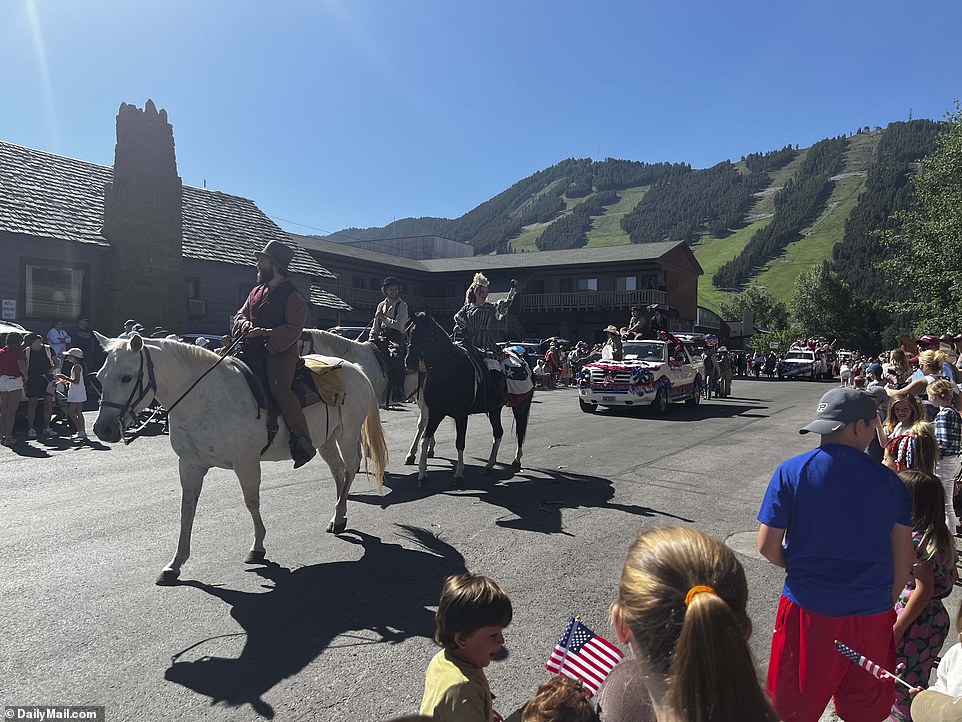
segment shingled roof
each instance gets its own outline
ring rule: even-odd
[[[112,180],[114,171],[111,167],[78,160],[0,141],[0,231],[99,245],[110,246],[101,233],[104,219],[104,185]],[[250,266],[254,261],[254,251],[260,251],[269,240],[277,240],[291,245],[296,252],[290,267],[291,272],[334,280],[335,275],[321,266],[268,217],[249,199],[220,192],[184,185],[183,190],[183,256],[187,258]],[[342,306],[324,303],[334,309]]]
[[[672,250],[681,247],[700,276],[703,271],[685,241],[677,241],[535,252],[485,255],[424,260],[415,260],[394,256],[347,244],[340,244],[315,237],[289,234],[297,244],[314,252],[353,259],[361,259],[396,267],[430,272],[485,271],[498,269],[531,268],[576,265],[582,263],[607,263],[652,261],[660,259]]]

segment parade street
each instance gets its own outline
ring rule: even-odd
[[[334,506],[334,488],[321,457],[295,472],[289,462],[265,464],[260,507],[267,527],[267,565],[243,564],[252,536],[251,521],[232,471],[210,471],[196,516],[192,550],[177,587],[157,587],[153,582],[176,548],[180,509],[177,459],[160,430],[127,446],[65,441],[24,444],[0,453],[2,574],[0,699],[4,704],[105,705],[109,720],[383,720],[418,711],[426,666],[433,654],[434,611],[444,577],[467,569],[493,577],[511,597],[515,609],[504,655],[486,669],[498,710],[507,717],[549,676],[543,666],[570,615],[614,641],[608,618],[626,548],[638,531],[655,526],[686,525],[706,531],[737,548],[749,580],[754,652],[763,672],[783,573],[754,554],[755,519],[768,478],[779,461],[816,445],[818,437],[796,433],[813,416],[818,398],[834,383],[735,380],[732,397],[691,407],[675,403],[661,419],[646,409],[582,414],[575,389],[536,392],[522,472],[510,472],[515,445],[508,411],[498,471],[482,475],[491,435],[484,416],[469,420],[465,486],[456,490],[451,483],[453,424],[442,424],[426,488],[417,488],[415,467],[402,465],[417,420],[414,404],[382,414],[391,457],[382,495],[364,475],[357,476],[348,506],[348,530],[338,537],[324,532]]]

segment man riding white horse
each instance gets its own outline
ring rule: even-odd
[[[376,344],[384,356],[391,387],[387,401],[403,401],[405,396],[404,389],[405,373],[403,365],[406,351],[405,334],[409,321],[408,305],[400,297],[401,282],[396,277],[388,276],[382,283],[381,290],[386,298],[378,305],[369,339]],[[395,347],[392,353],[392,343]]]
[[[295,468],[301,467],[317,454],[299,400],[291,387],[300,358],[297,345],[303,330],[307,307],[306,299],[288,278],[287,268],[295,253],[289,246],[277,241],[270,241],[261,252],[256,253],[257,283],[233,320],[233,337],[247,333],[244,350],[249,357],[264,362],[270,391],[290,431],[290,445]]]

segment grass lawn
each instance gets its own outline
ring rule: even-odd
[[[630,242],[628,235],[621,229],[620,224],[622,217],[633,209],[647,192],[650,186],[641,186],[618,191],[620,200],[614,204],[607,207],[605,215],[593,218],[592,227],[587,234],[587,247],[622,245]]]

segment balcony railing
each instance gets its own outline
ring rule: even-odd
[[[667,295],[665,291],[651,290],[638,290],[636,291],[587,291],[532,294],[519,294],[522,313],[533,313],[553,311],[586,311],[628,309],[632,306],[656,303],[666,303]]]
[[[635,291],[584,291],[534,294],[521,292],[518,296],[522,314],[562,311],[628,310],[631,306],[667,302],[667,292],[655,290],[639,290]],[[322,288],[336,295],[349,303],[356,309],[373,309],[384,297],[379,291],[349,287],[335,284],[321,284]],[[413,310],[456,311],[463,303],[463,297],[431,298],[401,294]]]

